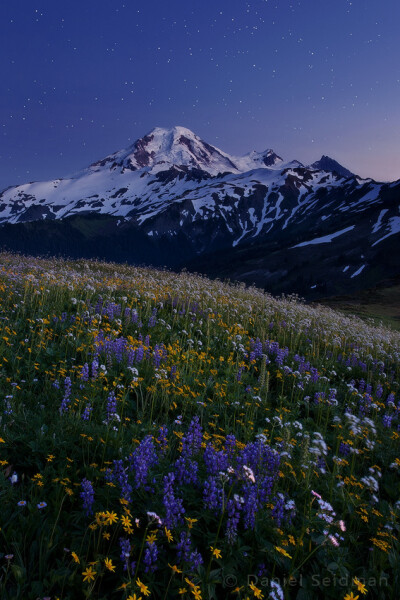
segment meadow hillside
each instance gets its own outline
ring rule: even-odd
[[[313,599],[397,598],[400,587],[399,501],[400,479],[400,333],[318,306],[313,308],[293,297],[277,299],[257,289],[225,284],[198,276],[90,261],[43,260],[2,253],[0,263],[0,597],[5,600],[143,599]]]

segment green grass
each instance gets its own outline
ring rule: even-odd
[[[355,314],[364,319],[371,319],[376,324],[382,324],[396,330],[400,330],[400,283],[396,280],[385,282],[374,288],[361,291],[352,295],[332,297],[325,300],[319,301],[323,304],[344,312],[348,314]]]

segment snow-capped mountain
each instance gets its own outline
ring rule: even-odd
[[[273,264],[273,253],[308,257],[328,248],[331,256],[338,250],[346,256],[347,246],[353,253],[358,244],[361,248],[356,270],[341,270],[337,277],[353,287],[375,269],[372,256],[388,245],[398,243],[400,236],[400,183],[385,184],[357,177],[334,160],[325,156],[308,167],[295,160],[286,162],[271,149],[260,152],[253,151],[240,157],[230,155],[204,141],[185,127],[156,128],[128,148],[110,155],[69,178],[15,186],[3,191],[0,198],[0,244],[24,251],[62,253],[177,266],[192,265],[200,270],[214,273],[213,266],[218,265],[219,272],[229,274],[219,262],[236,266],[231,275],[263,285],[275,277],[264,266]],[[245,267],[261,249],[263,254],[255,267]],[[310,278],[310,290],[319,288]],[[277,263],[274,273],[282,272]],[[366,263],[362,262],[367,253],[370,257]],[[376,250],[368,253],[364,247]],[[328,269],[326,277],[333,277]]]
[[[88,211],[130,218],[148,213],[148,209],[161,209],[196,188],[200,183],[229,174],[237,175],[259,168],[270,169],[283,166],[283,160],[270,149],[263,152],[254,151],[242,157],[233,157],[205,142],[187,128],[175,127],[171,129],[156,128],[128,148],[112,154],[90,166],[72,177],[45,182],[31,183],[9,188],[0,195],[0,223],[8,222],[13,223],[36,220],[42,218],[57,219]]]

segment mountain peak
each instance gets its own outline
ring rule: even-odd
[[[314,169],[327,171],[329,172],[336,173],[346,178],[353,177],[356,175],[344,167],[339,163],[337,161],[326,155],[323,155],[320,160],[315,162],[310,165],[310,168]]]
[[[170,128],[155,127],[143,137],[138,139],[128,148],[109,156],[101,161],[96,162],[90,167],[97,170],[101,168],[129,170],[133,171],[144,169],[153,173],[166,170],[174,166],[201,170],[213,175],[224,172],[238,172],[238,168],[229,155],[204,141],[189,129],[182,126],[177,126]]]
[[[194,132],[187,128],[182,126],[176,126],[169,128],[165,128],[156,126],[146,135],[163,136],[170,136],[174,138],[183,135],[194,138],[199,138]]]

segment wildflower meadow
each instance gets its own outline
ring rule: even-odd
[[[298,600],[376,598],[381,600],[398,598],[400,583],[400,333],[321,307],[310,307],[296,297],[276,299],[258,289],[212,281],[200,276],[89,261],[47,260],[0,254],[0,597],[5,600],[144,599],[247,599]]]

